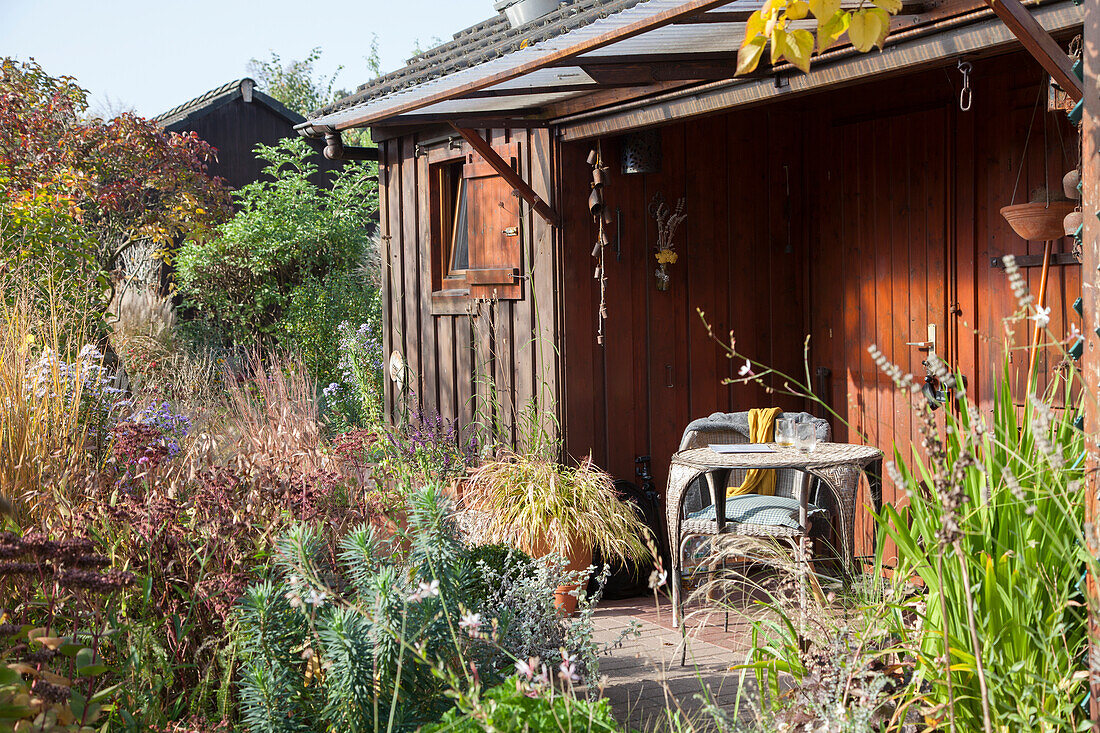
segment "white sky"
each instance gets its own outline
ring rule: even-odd
[[[143,0],[0,0],[0,56],[33,57],[52,75],[72,75],[90,92],[91,106],[134,108],[140,115],[153,116],[231,80],[244,76],[249,58],[267,59],[272,49],[285,60],[304,58],[314,46],[322,46],[323,56],[317,68],[326,76],[343,64],[336,87],[352,90],[370,77],[364,59],[369,53],[372,32],[378,34],[383,73],[403,66],[418,42],[425,49],[436,39],[449,40],[454,33],[494,15],[491,0],[343,0],[329,4],[297,0],[269,0],[265,2],[238,0]]]

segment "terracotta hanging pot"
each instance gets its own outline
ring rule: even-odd
[[[1063,225],[1065,217],[1075,209],[1075,203],[1071,201],[1040,201],[1002,207],[1000,213],[1019,236],[1026,240],[1047,241],[1058,239],[1065,236]]]

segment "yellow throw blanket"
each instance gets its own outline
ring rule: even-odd
[[[736,487],[731,486],[727,488],[727,497],[731,497],[746,494],[755,494],[769,496],[775,495],[776,474],[774,469],[749,469],[742,484]],[[782,410],[777,407],[772,408],[754,408],[749,411],[748,419],[749,423],[749,443],[763,443],[774,442],[775,422]]]

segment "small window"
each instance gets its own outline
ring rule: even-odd
[[[450,151],[429,152],[428,177],[430,188],[432,311],[437,315],[465,313],[469,298],[522,299],[522,286],[519,276],[522,263],[521,228],[518,214],[519,206],[508,184],[489,163],[470,153],[462,157],[445,157]],[[495,147],[499,155],[516,171],[519,167],[519,145],[513,142]]]
[[[433,291],[466,290],[465,272],[469,266],[469,251],[466,188],[466,183],[463,174],[464,159],[431,165],[432,227],[431,225]]]

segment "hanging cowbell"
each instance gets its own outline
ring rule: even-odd
[[[601,187],[597,187],[592,189],[589,197],[588,204],[590,212],[593,217],[598,217],[603,212],[604,205]]]

